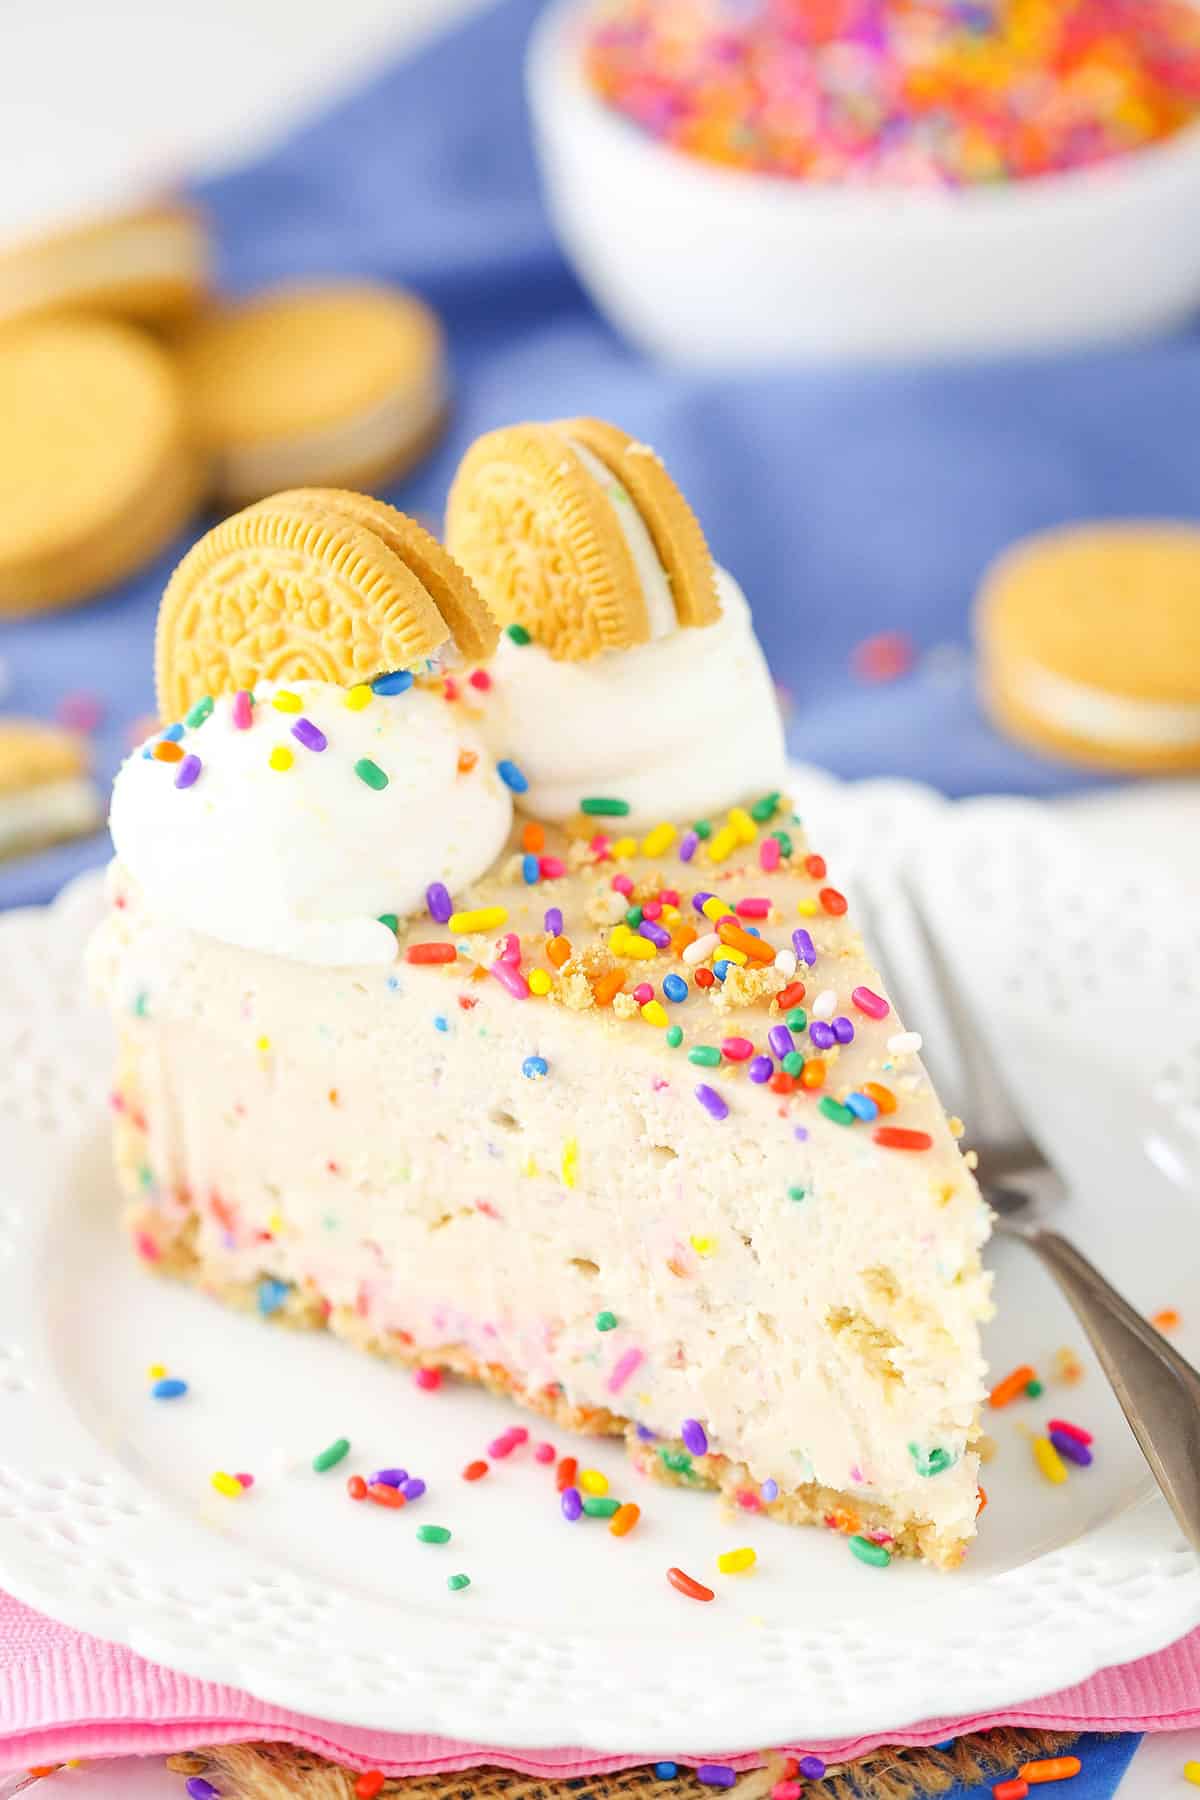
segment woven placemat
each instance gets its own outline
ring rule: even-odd
[[[946,1793],[957,1783],[979,1782],[1011,1770],[1019,1762],[1061,1753],[1074,1743],[1077,1733],[1001,1729],[962,1737],[949,1748],[880,1748],[853,1762],[830,1765],[822,1779],[803,1782],[804,1800],[917,1800]],[[661,1780],[653,1764],[613,1773],[552,1782],[490,1767],[431,1776],[387,1779],[377,1791],[383,1800],[710,1800],[722,1791],[701,1785],[690,1770],[681,1768],[675,1780]],[[278,1744],[245,1744],[168,1757],[168,1767],[182,1775],[202,1775],[225,1800],[355,1800],[358,1775],[306,1751]],[[737,1800],[767,1800],[775,1783],[789,1773],[783,1757],[767,1754],[761,1767],[741,1775],[729,1793]]]

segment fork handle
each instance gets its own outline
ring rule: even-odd
[[[1029,1226],[1020,1233],[1056,1279],[1082,1325],[1156,1479],[1189,1543],[1200,1551],[1200,1374],[1148,1321],[1138,1314],[1074,1246],[1054,1231]]]

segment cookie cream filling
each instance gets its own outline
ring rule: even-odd
[[[203,236],[194,222],[183,218],[142,223],[72,241],[65,240],[29,250],[28,255],[14,256],[0,265],[0,317],[17,316],[51,304],[68,303],[100,287],[120,287],[137,282],[198,282],[205,274],[208,258]]]
[[[342,421],[305,431],[242,445],[225,445],[215,453],[216,480],[230,493],[288,487],[323,479],[331,468],[367,467],[401,454],[431,430],[448,401],[443,370],[438,366],[419,382],[394,391],[381,402]]]
[[[632,498],[619,479],[592,451],[575,439],[568,437],[567,441],[572,451],[601,487],[632,558],[646,605],[651,641],[663,638],[677,629],[678,620],[669,578],[654,546],[650,532]]]
[[[511,797],[469,724],[437,694],[417,687],[396,696],[373,696],[357,710],[341,686],[298,680],[288,689],[262,682],[250,713],[230,695],[217,700],[209,717],[183,733],[178,748],[201,761],[194,783],[178,788],[183,762],[157,760],[152,740],[125,761],[114,786],[110,824],[117,854],[156,917],[235,946],[328,966],[388,963],[396,957],[396,936],[380,915],[405,916],[423,908],[427,885],[440,880],[454,895],[489,869],[506,841],[512,818]]]
[[[0,794],[0,856],[31,843],[46,843],[83,834],[99,828],[102,815],[97,790],[89,779],[79,776],[43,782],[29,788]]]
[[[1140,749],[1185,749],[1200,741],[1200,703],[1179,703],[1142,700],[1115,694],[1061,676],[1028,662],[1018,672],[1013,686],[1020,702],[1050,725],[1078,737],[1102,743]]]
[[[783,785],[786,758],[783,729],[774,688],[744,594],[731,574],[717,569],[721,619],[702,629],[677,628],[650,642],[581,662],[558,661],[536,644],[518,645],[503,634],[492,668],[493,686],[482,726],[497,755],[514,759],[530,784],[518,803],[535,817],[559,823],[575,816],[584,797],[605,796],[626,802],[630,810],[617,824],[636,830],[667,820],[706,815]]]

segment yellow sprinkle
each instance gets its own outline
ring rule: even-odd
[[[660,921],[664,926],[678,922],[681,916],[678,908],[668,903],[663,903],[660,916]]]
[[[663,855],[675,841],[677,830],[673,824],[664,822],[653,828],[644,838],[642,844],[642,855],[649,857],[657,857]]]
[[[718,949],[714,950],[712,960],[730,961],[739,965],[743,965],[748,961],[747,953],[729,945],[721,944]]]
[[[750,1547],[743,1547],[717,1555],[717,1569],[724,1574],[736,1574],[748,1571],[756,1564],[756,1551]]]
[[[630,836],[625,836],[614,841],[610,847],[611,855],[617,860],[627,860],[637,853],[637,840]]]
[[[255,1048],[261,1054],[265,1054],[269,1052],[271,1047],[271,1041],[268,1036],[262,1035],[255,1040]]]
[[[447,923],[448,930],[453,933],[477,933],[489,931],[504,925],[508,917],[508,909],[502,905],[452,913]]]
[[[952,1136],[957,1139],[963,1136],[966,1128],[962,1119],[956,1115],[952,1115],[947,1118],[948,1128]]]
[[[601,1471],[594,1469],[586,1469],[578,1472],[577,1482],[579,1487],[586,1493],[597,1496],[605,1496],[609,1490],[609,1480]]]
[[[550,975],[544,969],[536,968],[530,971],[527,978],[529,989],[534,995],[543,996],[550,991],[552,984]]]
[[[815,916],[818,911],[818,904],[813,898],[799,900],[797,904],[798,913],[802,916],[807,917]]]
[[[368,684],[361,683],[349,688],[344,697],[344,703],[347,708],[353,711],[361,711],[369,704],[372,698],[372,690]]]
[[[718,896],[712,895],[703,904],[703,914],[712,922],[730,914],[733,909]]]
[[[692,1235],[689,1240],[693,1249],[699,1256],[706,1257],[712,1255],[716,1248],[716,1241],[714,1237]]]
[[[165,1378],[167,1374],[166,1366],[160,1363],[153,1363],[148,1367],[147,1375],[150,1380],[157,1380]]]
[[[576,1138],[569,1138],[563,1146],[561,1169],[563,1183],[569,1188],[576,1187],[578,1160],[578,1144]]]
[[[627,956],[648,961],[656,955],[656,948],[649,940],[631,932],[627,927],[610,935],[609,947],[617,956]]]
[[[535,1157],[531,1153],[528,1157],[521,1170],[522,1175],[529,1178],[536,1177],[540,1171]]]
[[[216,1491],[229,1498],[238,1498],[243,1495],[244,1490],[240,1482],[235,1477],[219,1470],[211,1476],[211,1484]]]
[[[272,704],[275,709],[285,713],[297,713],[301,711],[302,705],[301,698],[289,690],[281,690],[272,697]]]
[[[739,807],[733,807],[727,815],[727,827],[733,831],[739,844],[753,844],[758,836],[757,827],[747,811]]]
[[[273,1236],[281,1236],[285,1229],[285,1221],[281,1212],[276,1208],[268,1217],[267,1226]]]
[[[655,999],[643,1004],[641,1008],[642,1017],[650,1024],[660,1027],[666,1027],[668,1023],[668,1017],[661,1003]]]
[[[1183,1773],[1185,1780],[1194,1785],[1200,1786],[1200,1761],[1191,1760],[1184,1764]]]
[[[1057,1486],[1067,1481],[1067,1470],[1056,1448],[1047,1438],[1035,1437],[1032,1441],[1033,1454],[1040,1470],[1047,1480]]]
[[[726,859],[738,845],[738,835],[732,827],[724,826],[710,838],[706,847],[708,861],[716,863]]]
[[[278,771],[285,771],[293,767],[294,757],[292,751],[286,746],[280,745],[272,749],[268,758],[270,767]]]

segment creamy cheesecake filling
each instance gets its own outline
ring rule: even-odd
[[[419,381],[390,393],[385,399],[347,419],[301,432],[244,444],[223,445],[215,454],[217,480],[230,493],[286,487],[322,480],[331,468],[351,469],[384,463],[427,435],[448,403],[444,373],[439,365]]]
[[[0,318],[19,315],[50,305],[66,304],[101,287],[120,287],[143,282],[199,282],[204,278],[208,260],[204,237],[196,225],[181,218],[132,224],[104,234],[56,241],[51,245],[30,247],[27,253],[0,262]]]
[[[45,782],[22,790],[0,793],[0,857],[31,843],[50,842],[83,834],[98,828],[103,816],[96,788],[88,778],[81,776]]]
[[[676,608],[669,578],[655,548],[650,532],[631,496],[615,474],[588,448],[572,437],[567,437],[570,448],[601,487],[608,505],[632,558],[646,606],[651,640],[657,640],[679,630]]]
[[[1018,702],[1051,726],[1094,743],[1136,749],[1186,749],[1200,742],[1200,703],[1177,703],[1143,700],[1111,693],[1064,677],[1031,662],[1022,665],[1014,678],[1014,692]]]

